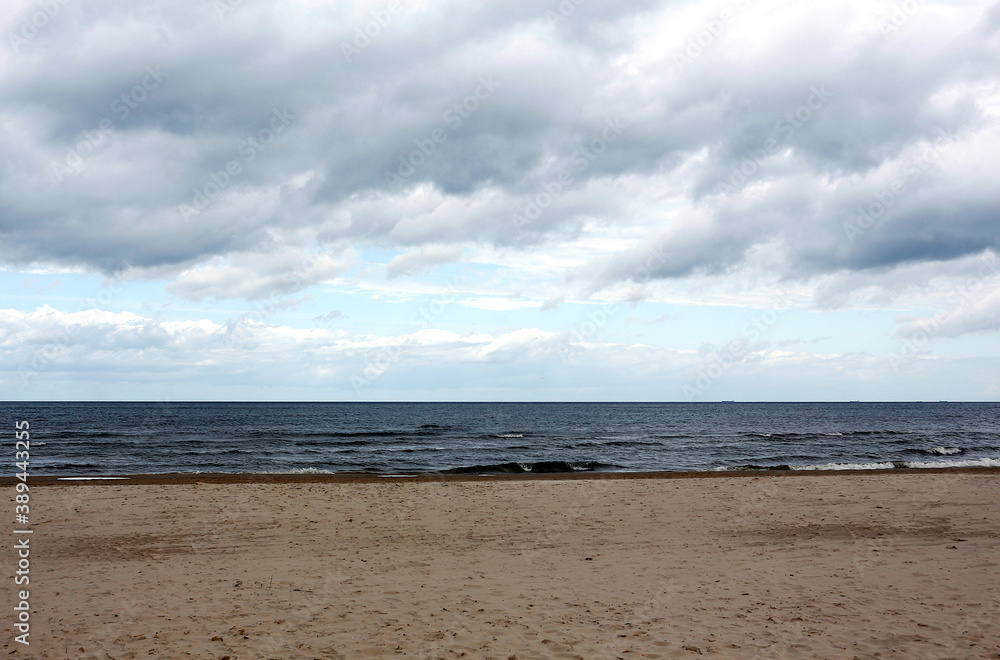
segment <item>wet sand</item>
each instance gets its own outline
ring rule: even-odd
[[[12,614],[2,653],[17,657],[60,658],[512,658],[1000,658],[1000,471],[986,469],[804,474],[552,475],[399,478],[254,475],[149,476],[111,482],[32,481],[31,647],[13,642]],[[12,612],[15,552],[8,550],[5,561]]]

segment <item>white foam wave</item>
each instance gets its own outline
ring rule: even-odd
[[[260,474],[335,474],[334,471],[310,467],[308,468],[299,468],[277,471],[268,471],[260,472]]]
[[[100,476],[96,477],[57,477],[57,480],[72,480],[76,481],[95,480],[129,480],[129,477]]]
[[[885,469],[891,469],[895,467],[892,462],[873,462],[871,463],[833,463],[813,465],[790,466],[792,470],[802,470],[806,471],[813,470],[862,470]]]
[[[952,455],[961,453],[963,450],[957,447],[936,447],[927,451],[927,453],[941,455]]]
[[[926,468],[990,467],[1000,467],[1000,458],[980,458],[978,459],[952,460],[922,461],[905,461],[894,463],[890,462],[854,463],[833,463],[817,465],[791,466],[791,470],[854,470],[891,469],[901,467],[917,469]]]
[[[907,462],[908,467],[923,468],[941,468],[964,467],[1000,467],[1000,459],[996,458],[982,458],[978,459],[952,460],[944,460],[917,462]]]
[[[506,434],[497,434],[497,436],[495,437],[502,438],[522,438],[524,434],[516,433],[510,433]]]

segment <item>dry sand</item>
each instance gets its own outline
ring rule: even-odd
[[[207,478],[32,487],[32,646],[24,648],[8,633],[3,652],[13,657],[62,658],[519,658],[1000,658],[1000,473],[994,471],[882,473],[709,478],[228,480]],[[13,597],[13,551],[8,549],[5,569]]]

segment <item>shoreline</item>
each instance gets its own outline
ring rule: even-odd
[[[670,471],[635,472],[610,472],[588,471],[539,473],[487,474],[400,473],[384,474],[351,472],[331,473],[187,473],[82,475],[28,475],[31,486],[73,485],[179,485],[199,483],[225,484],[310,483],[353,483],[412,482],[417,483],[440,482],[601,480],[662,479],[711,479],[722,478],[822,476],[845,475],[968,474],[1000,474],[1000,467],[955,467],[951,468],[902,468],[880,469],[812,470],[779,469],[767,470]],[[18,482],[17,477],[0,477],[0,486],[9,486]]]

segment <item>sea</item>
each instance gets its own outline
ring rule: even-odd
[[[0,408],[10,428],[11,471],[14,463],[15,421],[30,423],[30,471],[31,475],[76,476],[187,473],[264,473],[483,474],[602,471],[621,472],[785,469],[810,470],[918,469],[1000,465],[1000,403],[739,403],[354,403],[214,402],[1,402]]]

